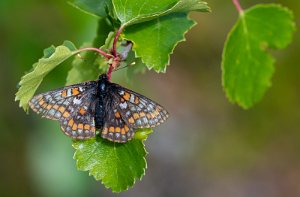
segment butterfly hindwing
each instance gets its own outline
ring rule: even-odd
[[[128,126],[135,128],[149,128],[157,126],[164,122],[168,117],[168,112],[161,106],[155,102],[150,99],[131,90],[125,88],[116,84],[115,83],[114,92],[115,96],[118,101],[118,109],[121,113],[122,117]]]
[[[80,104],[78,105],[69,105],[66,109],[70,114],[69,116],[60,120],[61,124],[61,128],[65,134],[75,139],[85,139],[94,137],[96,133],[95,122],[94,118],[95,110],[94,112],[95,106],[94,108],[95,102],[95,95],[93,94],[85,94],[85,95],[80,98],[79,97]]]
[[[132,139],[134,135],[134,131],[132,127],[128,126],[126,122],[123,120],[120,112],[117,108],[117,103],[110,102],[108,105],[106,113],[106,119],[105,119],[103,128],[101,133],[101,137],[115,142],[124,143]]]
[[[32,109],[36,112],[44,117],[55,120],[59,120],[61,124],[61,128],[64,133],[69,136],[76,139],[81,139],[90,138],[95,136],[94,108],[95,93],[96,87],[96,82],[90,81],[65,87],[57,90],[51,91],[35,96],[30,100],[29,104]]]

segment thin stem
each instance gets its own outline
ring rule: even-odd
[[[113,58],[113,56],[112,55],[105,52],[100,49],[96,48],[82,48],[76,51],[78,53],[85,51],[95,51],[99,53],[104,56],[104,57],[108,59]]]
[[[234,5],[235,5],[236,8],[239,13],[243,12],[243,10],[239,2],[239,0],[232,0]]]
[[[112,71],[113,71],[113,67],[111,63],[109,66],[109,69],[107,73],[107,77],[110,82]]]
[[[116,33],[115,38],[114,36],[113,46],[112,53],[114,57],[117,57],[117,46],[116,46],[121,33],[122,33],[123,29],[123,26],[121,26]]]

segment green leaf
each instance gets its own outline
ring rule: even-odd
[[[101,72],[102,71],[98,68],[104,66],[105,66],[105,61],[100,63],[101,59],[103,59],[97,52],[91,51],[87,51],[80,53],[80,57],[76,57],[73,62],[72,64],[73,68],[69,71],[66,84],[68,85],[90,80],[95,80]],[[93,42],[93,44],[87,44],[89,43],[84,44],[81,48],[87,47],[91,47],[100,48],[100,46],[104,45],[108,35],[112,29],[112,28],[107,22],[105,19],[100,19],[99,18],[97,35]]]
[[[134,138],[142,141],[146,140],[148,138],[149,134],[153,133],[153,129],[147,128],[149,129],[138,129],[135,134]]]
[[[113,8],[111,0],[75,0],[68,3],[72,4],[71,5],[80,10],[86,13],[90,14],[94,16],[105,17],[111,12]]]
[[[164,1],[158,0],[113,0],[113,3],[115,10],[117,16],[121,22],[122,26],[126,26],[147,21],[172,13],[177,12],[181,12],[198,11],[205,12],[210,11],[209,6],[208,8],[207,3],[200,0],[162,0]]]
[[[60,46],[56,47],[52,46],[44,50],[44,55],[38,62],[33,65],[33,71],[29,72],[29,73],[22,77],[20,83],[19,82],[20,87],[17,93],[16,92],[16,96],[15,101],[20,100],[20,102],[19,106],[22,107],[26,112],[28,109],[28,102],[34,94],[38,87],[41,83],[44,77],[57,66],[64,61],[76,53],[76,48],[73,43],[69,42],[70,41],[66,41]]]
[[[145,157],[147,153],[142,142],[139,140],[134,139],[128,142],[123,144],[110,142],[99,137],[89,140],[79,141],[74,141],[73,146],[76,150],[74,158],[77,162],[77,168],[82,171],[89,171],[89,174],[93,176],[97,180],[101,180],[105,187],[111,188],[113,192],[120,192],[127,189],[134,184],[136,179],[141,179],[145,173],[146,163]]]
[[[144,64],[146,64],[149,69],[153,69],[158,72],[165,72],[170,59],[170,55],[173,51],[176,45],[180,42],[185,40],[184,35],[188,30],[196,24],[193,20],[188,19],[187,14],[183,13],[174,13],[150,21],[127,27],[124,32],[124,38],[133,42],[134,43],[133,48],[136,54],[136,57],[141,57]]]
[[[281,49],[287,46],[292,41],[292,35],[295,30],[295,24],[293,20],[293,14],[286,8],[273,4],[267,5],[257,5],[241,13],[237,22],[229,34],[223,51],[222,68],[223,87],[230,101],[238,104],[244,108],[248,108],[252,106],[262,98],[267,88],[271,86],[271,78],[274,72],[274,58],[268,53],[268,49]]]

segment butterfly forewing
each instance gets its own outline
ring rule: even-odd
[[[137,128],[149,128],[157,126],[164,122],[168,117],[168,112],[161,106],[155,102],[150,99],[135,92],[131,90],[125,88],[114,83],[115,87],[115,93],[118,98],[118,107],[117,107],[121,114],[123,119],[130,127]]]
[[[73,138],[77,139],[81,139],[90,138],[95,136],[94,108],[96,85],[97,83],[94,81],[90,81],[65,87],[57,90],[51,91],[35,96],[30,100],[29,104],[32,109],[36,112],[44,117],[55,120],[59,120],[61,124],[61,128],[65,134]]]

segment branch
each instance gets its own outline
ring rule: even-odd
[[[95,51],[99,53],[104,56],[104,57],[108,59],[113,58],[113,55],[111,55],[105,52],[100,49],[96,48],[84,48],[80,49],[74,52],[79,53],[85,51]]]
[[[243,12],[243,10],[239,2],[239,0],[232,0],[234,5],[235,5],[236,8],[239,13]]]
[[[114,57],[117,57],[117,45],[116,47],[117,43],[118,39],[119,39],[120,35],[121,34],[123,30],[123,26],[121,26],[116,33],[115,38],[114,36],[113,46],[112,53]]]

